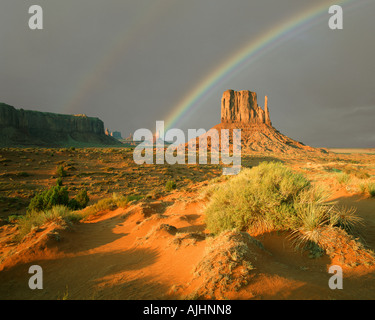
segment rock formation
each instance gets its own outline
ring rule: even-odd
[[[286,153],[295,154],[309,152],[314,152],[325,153],[326,150],[309,147],[284,135],[272,126],[268,104],[268,98],[266,95],[264,110],[257,104],[257,93],[246,90],[242,91],[227,90],[223,94],[221,101],[221,123],[211,128],[217,130],[220,134],[222,129],[229,129],[230,134],[229,139],[231,146],[233,138],[231,133],[233,129],[241,129],[241,153]],[[213,143],[218,143],[212,137],[209,130],[205,135],[200,136],[204,138],[209,137],[207,141],[209,149]],[[221,144],[221,135],[219,135],[219,144]],[[200,140],[197,138],[197,146]],[[205,144],[205,138],[201,141]]]
[[[22,109],[18,110],[11,106],[0,102],[0,146],[46,146],[50,147],[65,146],[81,146],[112,145],[121,144],[115,139],[105,135],[103,121],[97,118],[88,117],[85,115],[67,115],[26,110]]]
[[[111,136],[114,137],[114,138],[119,140],[123,138],[122,137],[121,132],[117,131],[113,131],[115,132],[112,132]]]
[[[271,125],[267,103],[267,95],[265,98],[265,111],[257,104],[257,93],[246,90],[242,91],[227,90],[223,94],[221,102],[221,123],[232,123],[257,124],[264,124]]]

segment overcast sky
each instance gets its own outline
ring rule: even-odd
[[[330,0],[111,0],[36,0],[32,2],[24,0],[0,0],[0,101],[20,108],[60,113],[81,114],[100,118],[111,131],[121,131],[124,137],[139,128],[148,128],[154,131],[156,120],[166,120],[183,98],[196,88],[199,83],[249,43],[272,28],[319,4],[327,4],[327,13],[311,26],[295,32],[294,36],[276,46],[245,67],[233,77],[228,77],[215,86],[200,107],[178,124],[180,128],[210,128],[220,122],[220,103],[222,92],[228,89],[256,91],[258,95],[258,103],[263,107],[264,95],[268,95],[271,119],[276,129],[292,138],[315,147],[375,147],[375,18],[375,1],[353,0],[344,6],[344,30],[330,30],[328,26]],[[31,4],[41,5],[44,12],[44,30],[30,30],[28,26],[29,15],[28,10]]]

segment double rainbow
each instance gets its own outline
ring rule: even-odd
[[[229,58],[229,59],[219,66],[202,81],[181,100],[170,114],[165,122],[165,129],[166,131],[174,127],[180,123],[190,114],[200,107],[213,91],[217,87],[222,83],[242,71],[265,53],[278,46],[294,36],[310,28],[321,21],[322,19],[327,18],[327,29],[328,27],[328,10],[331,5],[344,5],[350,2],[355,5],[368,1],[353,0],[344,0],[342,1],[328,1],[324,4],[316,5],[282,23],[275,26],[252,41]]]
[[[244,70],[265,54],[295,36],[310,28],[323,20],[328,18],[328,8],[332,5],[348,5],[344,10],[344,14],[352,7],[365,4],[372,0],[327,0],[325,3],[313,6],[305,11],[296,15],[273,27],[266,32],[260,35],[234,54],[215,69],[187,94],[165,118],[165,129],[166,131],[176,126],[185,120],[187,116],[203,106],[203,102],[207,99],[218,86]],[[126,30],[114,43],[114,45],[104,57],[102,61],[86,74],[81,79],[74,87],[73,95],[68,100],[64,108],[66,112],[71,113],[75,111],[82,102],[99,84],[100,80],[106,72],[112,68],[123,56],[126,49],[130,47],[132,42],[138,37],[140,33],[145,32],[145,24],[149,26],[154,21],[160,19],[166,8],[173,4],[173,0],[163,0],[162,5],[158,4],[151,5],[145,13],[137,18],[132,28]],[[326,22],[328,27],[328,19]]]

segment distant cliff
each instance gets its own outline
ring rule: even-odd
[[[89,146],[112,145],[120,144],[117,140],[104,134],[104,124],[102,120],[84,115],[68,115],[17,109],[12,106],[0,102],[0,146],[44,146],[48,147],[69,146]]]

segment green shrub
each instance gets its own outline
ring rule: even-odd
[[[28,177],[31,175],[29,173],[25,172],[18,172],[17,175],[19,177]]]
[[[133,201],[137,201],[143,198],[143,196],[139,195],[130,195],[128,196],[127,197],[127,201],[129,202]]]
[[[80,210],[86,207],[89,201],[89,197],[86,189],[82,189],[74,198],[70,200],[69,205],[70,208],[74,210]]]
[[[268,231],[283,230],[291,232],[291,237],[296,247],[310,249],[313,257],[321,256],[322,252],[320,245],[327,235],[325,231],[330,228],[339,228],[350,234],[356,235],[357,227],[363,223],[363,219],[355,214],[355,208],[338,207],[327,201],[329,195],[325,190],[314,187],[300,174],[296,174],[280,163],[261,163],[258,167],[242,170],[241,173],[214,189],[209,203],[205,210],[207,228],[215,234],[234,229],[245,230],[258,233]]]
[[[36,211],[36,212],[49,210],[53,207],[58,205],[62,205],[67,207],[73,210],[79,210],[85,208],[89,201],[86,188],[80,191],[75,198],[69,200],[69,196],[67,188],[58,184],[54,186],[47,190],[41,192],[36,195],[32,198],[26,212]]]
[[[375,197],[375,183],[368,183],[367,188],[368,191],[371,197]]]
[[[177,186],[175,182],[175,181],[170,180],[168,181],[167,182],[165,187],[167,191],[173,191],[171,190],[176,189]]]
[[[40,193],[36,195],[31,200],[29,205],[27,209],[28,212],[35,211],[41,211],[48,210],[57,205],[62,205],[69,206],[69,198],[67,189],[68,188],[56,185],[51,188]]]
[[[63,186],[63,181],[61,177],[59,177],[58,179],[57,177],[56,184],[58,186]]]
[[[239,174],[217,188],[212,195],[211,200],[206,209],[206,221],[208,229],[212,232],[216,234],[222,231],[237,228],[240,230],[252,228],[281,229],[288,229],[297,225],[297,209],[295,204],[304,191],[310,189],[310,182],[300,174],[296,174],[281,163],[271,162],[263,162],[258,166],[251,169],[245,169]],[[300,200],[301,202],[308,197],[313,197],[313,195],[305,194]]]
[[[65,171],[63,166],[59,165],[61,166],[58,166],[57,171],[56,173],[58,177],[63,178],[61,177],[66,177],[67,175],[66,171]]]
[[[7,217],[7,221],[10,223],[15,223],[23,216],[17,215],[10,215]]]

